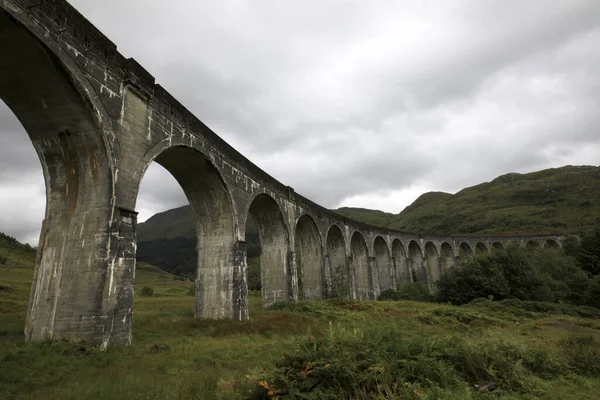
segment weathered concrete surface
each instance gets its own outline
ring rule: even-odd
[[[562,237],[491,238],[426,237],[383,229],[346,219],[306,199],[259,169],[203,124],[169,94],[135,60],[122,57],[115,45],[64,0],[0,0],[0,96],[24,125],[39,156],[46,180],[47,206],[40,241],[25,332],[29,340],[69,338],[107,346],[131,343],[136,243],[136,201],[141,180],[148,166],[156,160],[180,182],[196,217],[198,264],[195,301],[197,318],[225,318],[241,320],[248,319],[245,231],[246,221],[250,214],[257,224],[262,248],[261,263],[264,305],[283,300],[312,299],[332,296],[374,300],[381,292],[402,282],[421,281],[429,286],[461,258],[503,247],[513,241],[524,247],[558,247]]]

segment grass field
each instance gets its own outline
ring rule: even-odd
[[[193,318],[193,297],[189,294],[190,284],[149,265],[139,264],[136,274],[136,296],[132,346],[104,351],[78,343],[65,342],[31,343],[23,341],[23,330],[32,274],[32,253],[25,253],[8,252],[8,262],[0,267],[0,398],[13,399],[219,399],[258,398],[270,390],[277,398],[375,398],[446,399],[493,398],[598,399],[600,391],[600,319],[574,308],[533,310],[487,302],[458,307],[438,304],[411,302],[369,302],[333,301],[276,305],[270,310],[261,309],[259,294],[250,296],[250,322],[200,321]],[[317,391],[314,383],[331,386],[343,374],[350,377],[349,385],[357,385],[353,395],[340,391],[339,396]],[[492,379],[499,386],[493,393],[478,393],[473,386]],[[151,287],[155,294],[150,297],[138,295],[144,286]],[[307,397],[297,395],[302,386],[306,389]]]

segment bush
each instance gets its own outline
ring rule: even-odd
[[[600,275],[600,228],[596,228],[594,231],[584,236],[579,244],[579,247],[576,251],[575,256],[580,267],[593,275]]]
[[[389,300],[395,301],[402,300],[406,300],[430,302],[434,301],[434,297],[428,288],[424,284],[417,282],[412,283],[398,284],[397,290],[389,289],[381,293],[378,300],[382,301]]]
[[[593,278],[590,282],[585,293],[584,302],[585,305],[599,309],[600,309],[600,275]]]
[[[477,298],[488,297],[498,300],[510,298],[517,298],[525,300],[553,300],[551,292],[542,279],[537,275],[534,267],[531,263],[526,252],[521,249],[511,246],[504,252],[497,252],[490,254],[478,256],[467,260],[442,274],[437,283],[437,292],[438,300],[444,302],[450,302],[454,304],[465,304]]]
[[[444,272],[437,284],[437,301],[464,304],[479,298],[490,298],[494,300],[515,299],[544,302],[563,302],[579,305],[600,306],[600,302],[596,300],[600,291],[600,280],[596,284],[590,279],[590,275],[579,266],[577,260],[560,249],[540,249],[534,252],[528,252],[512,245],[504,252],[499,252],[468,259],[457,266]]]
[[[524,301],[516,299],[508,299],[500,301],[492,301],[488,299],[476,299],[467,305],[472,306],[483,311],[491,311],[495,313],[509,314],[518,317],[536,318],[536,314],[555,315],[566,315],[584,318],[600,318],[600,310],[596,308],[576,305],[531,301]]]
[[[579,267],[574,257],[566,256],[562,250],[548,249],[539,249],[537,252],[528,254],[531,263],[534,267],[541,278],[550,290],[554,301],[562,301],[574,304],[585,304],[585,297],[590,281],[588,273]]]
[[[7,262],[7,258],[4,256],[0,256],[0,265],[5,265]]]
[[[271,369],[253,373],[250,378],[256,388],[254,398],[351,399],[382,398],[416,398],[415,393],[428,394],[427,398],[447,398],[441,394],[450,389],[466,394],[463,398],[471,396],[473,386],[492,380],[506,393],[532,394],[534,378],[553,379],[573,373],[585,376],[591,376],[598,372],[599,352],[586,338],[566,342],[557,348],[526,348],[499,340],[476,341],[464,338],[433,338],[416,336],[407,337],[400,332],[374,328],[364,331],[355,329],[347,331],[330,325],[329,334],[319,339],[311,335],[299,339],[288,353]]]
[[[140,292],[140,294],[141,296],[150,297],[154,295],[154,289],[148,286],[144,286]]]

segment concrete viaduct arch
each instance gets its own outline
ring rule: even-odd
[[[382,290],[395,288],[397,283],[420,281],[430,286],[445,270],[466,257],[515,242],[524,247],[561,247],[562,237],[426,237],[379,228],[342,217],[306,199],[261,170],[224,141],[180,104],[139,63],[120,54],[116,46],[64,0],[5,0],[0,3],[0,96],[25,127],[39,156],[45,175],[47,201],[25,331],[27,340],[39,340],[67,338],[107,346],[131,343],[137,214],[135,208],[140,181],[152,160],[161,164],[178,180],[191,204],[197,223],[198,266],[196,279],[195,316],[201,318],[248,320],[245,227],[250,214],[257,224],[262,248],[261,263],[264,304],[338,296],[361,300],[375,299]]]

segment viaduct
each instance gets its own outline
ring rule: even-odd
[[[345,218],[314,203],[271,177],[226,143],[167,92],[142,66],[118,53],[116,46],[65,0],[0,0],[0,96],[24,126],[41,161],[45,179],[47,200],[24,334],[29,341],[66,338],[107,346],[122,345],[131,343],[136,246],[136,200],[140,183],[148,166],[155,161],[167,169],[182,186],[196,217],[198,263],[194,312],[197,318],[248,320],[246,269],[245,226],[249,213],[257,223],[262,251],[263,304],[267,305],[276,301],[326,298],[340,293],[357,300],[375,299],[381,291],[396,287],[396,282],[421,281],[429,285],[460,259],[478,252],[488,252],[505,247],[510,240],[524,246],[561,246],[561,237],[426,237],[374,227]]]

